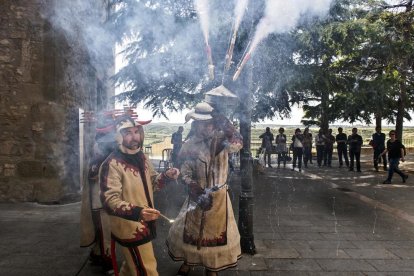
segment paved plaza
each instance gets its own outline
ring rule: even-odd
[[[276,275],[414,275],[414,205],[412,201],[414,189],[414,164],[409,162],[402,164],[402,169],[411,175],[406,184],[402,184],[397,174],[392,185],[381,184],[386,177],[385,171],[375,172],[370,162],[370,156],[363,156],[362,173],[348,171],[344,168],[332,168],[312,166],[299,172],[286,169],[265,169],[265,174],[254,176],[254,233],[257,255],[243,255],[237,267],[220,273],[220,275],[249,275],[253,276]],[[0,274],[11,276],[103,275],[98,267],[91,266],[87,260],[89,249],[79,247],[79,222],[80,202],[61,205],[43,205],[35,203],[0,203]],[[158,234],[155,244],[156,256],[158,260],[158,269],[161,276],[175,275],[180,265],[169,258],[165,244],[165,240],[169,226],[168,222],[160,219],[157,223]],[[158,209],[170,218],[176,216],[184,199],[183,186],[172,185],[157,194],[155,200]],[[238,217],[238,199],[240,191],[240,179],[237,171],[231,178],[230,192],[237,220]],[[195,268],[190,275],[199,276],[203,275],[202,268]]]

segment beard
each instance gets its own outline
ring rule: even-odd
[[[129,142],[131,143],[123,143],[123,146],[131,150],[135,150],[139,148],[140,148],[140,142],[134,141]]]

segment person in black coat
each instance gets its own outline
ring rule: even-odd
[[[352,134],[349,136],[347,141],[349,146],[350,164],[349,171],[353,171],[354,169],[354,159],[356,162],[356,166],[357,172],[361,172],[360,157],[361,152],[361,148],[363,143],[362,137],[358,134],[357,135],[358,130],[357,128],[353,128],[352,130]]]

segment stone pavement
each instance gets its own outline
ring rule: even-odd
[[[254,220],[254,229],[255,241],[258,253],[254,256],[244,255],[236,268],[224,271],[220,275],[392,275],[414,275],[414,234],[413,229],[414,205],[410,201],[414,186],[414,163],[405,162],[401,167],[410,173],[410,179],[403,185],[396,176],[392,185],[381,185],[386,176],[386,172],[375,172],[368,163],[371,156],[363,156],[362,173],[349,172],[344,168],[323,168],[311,167],[300,172],[287,169],[266,169],[266,173],[255,177]],[[32,203],[7,204],[3,202],[0,206],[0,275],[54,275],[102,275],[99,268],[91,266],[87,261],[89,249],[79,248],[79,202],[63,205],[43,205]],[[170,260],[164,243],[168,230],[168,222],[161,219],[158,223],[158,236],[155,242],[155,248],[161,276],[174,275],[180,265]],[[169,217],[175,217],[184,199],[182,187],[173,185],[156,195],[157,208]],[[239,179],[235,174],[232,178],[230,193],[237,220],[238,212]],[[203,275],[202,268],[195,268],[190,275]]]

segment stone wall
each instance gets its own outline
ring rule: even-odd
[[[55,5],[60,3],[56,0],[33,0],[29,1],[9,0],[1,0],[0,5],[0,76],[0,201],[23,201],[58,202],[69,195],[79,193],[81,176],[80,157],[85,154],[80,147],[79,139],[85,139],[79,135],[80,131],[79,110],[98,110],[106,106],[109,98],[113,93],[113,89],[107,82],[113,66],[113,55],[110,48],[101,70],[90,64],[89,54],[81,40],[68,41],[67,36],[50,22],[45,15],[52,13]],[[90,139],[91,134],[86,139]]]

